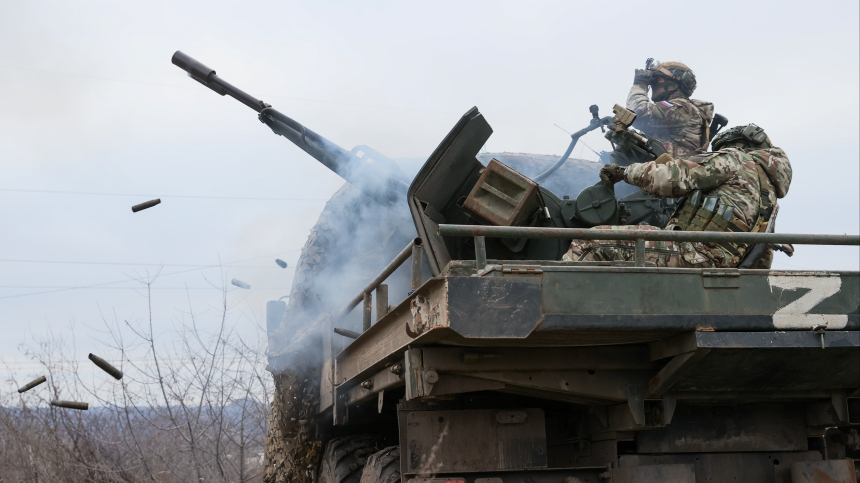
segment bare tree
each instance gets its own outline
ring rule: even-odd
[[[264,377],[265,339],[261,331],[247,341],[232,329],[228,292],[223,287],[216,317],[200,317],[191,306],[179,318],[172,341],[155,335],[152,306],[152,278],[141,280],[147,304],[147,318],[131,321],[104,318],[107,343],[98,350],[103,354],[116,356],[110,360],[125,373],[120,382],[108,377],[83,378],[73,336],[66,338],[49,333],[22,351],[48,378],[48,384],[25,393],[0,393],[0,481],[126,482],[147,481],[170,482],[204,481],[245,482],[262,481],[264,443],[272,389],[271,378]],[[88,412],[50,406],[53,399],[90,401]],[[22,385],[10,368],[13,385]]]

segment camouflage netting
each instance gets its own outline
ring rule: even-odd
[[[323,441],[318,440],[311,422],[318,406],[322,360],[320,353],[322,328],[327,327],[325,314],[337,312],[415,236],[414,224],[406,211],[386,210],[364,197],[351,185],[345,184],[328,202],[311,232],[298,261],[287,311],[278,331],[269,335],[269,358],[275,384],[275,393],[266,444],[264,481],[268,483],[284,482],[311,483],[321,457]],[[574,197],[584,188],[597,182],[600,163],[579,159],[569,159],[560,169],[541,184],[560,196],[567,195]],[[559,160],[558,156],[515,153],[484,153],[477,157],[484,165],[494,158],[530,177],[540,174]],[[416,173],[423,160],[396,160],[406,172]],[[407,295],[392,290],[389,294],[391,304],[398,304]],[[408,286],[408,273],[404,272],[405,277],[401,285],[389,278],[390,287]]]
[[[305,368],[305,370],[288,370],[273,376],[275,383],[275,393],[272,404],[272,412],[269,418],[268,434],[265,440],[266,450],[266,462],[264,470],[264,481],[272,483],[312,483],[322,451],[321,443],[313,432],[314,425],[309,424],[318,406],[319,368]]]

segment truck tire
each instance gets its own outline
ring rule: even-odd
[[[333,439],[327,445],[321,462],[318,483],[359,483],[368,457],[379,450],[379,440],[371,436],[346,436]]]
[[[399,446],[390,446],[374,454],[369,457],[362,473],[360,483],[400,483],[401,478],[400,467],[400,455]]]

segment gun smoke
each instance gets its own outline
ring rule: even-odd
[[[289,301],[283,316],[274,332],[270,326],[269,340],[270,370],[275,373],[295,367],[306,367],[323,364],[323,352],[319,350],[323,330],[330,330],[325,322],[326,314],[337,313],[417,235],[404,199],[399,203],[380,203],[367,197],[360,184],[346,183],[327,203],[307,241],[297,264]],[[574,197],[583,189],[599,181],[597,174],[600,164],[580,159],[570,159],[541,185],[558,194]],[[535,176],[554,164],[560,156],[514,153],[482,153],[477,158],[485,165],[495,158],[527,176]],[[389,286],[389,305],[396,305],[406,298],[410,282],[410,268],[407,262],[386,281]],[[393,160],[401,172],[396,174],[396,181],[409,182],[423,165],[424,158],[400,158]],[[343,332],[361,333],[361,308],[356,308],[347,317],[332,324]],[[333,353],[337,353],[352,341],[349,337],[332,333]],[[353,176],[358,183],[368,179],[374,190],[385,183],[376,178]],[[425,261],[422,271],[423,279],[427,280],[431,275]],[[362,146],[354,149],[353,153],[369,149]],[[307,350],[310,343],[315,350]]]

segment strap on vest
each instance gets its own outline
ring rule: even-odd
[[[701,147],[700,145],[699,151],[706,152],[709,144],[710,144],[710,121],[702,110],[696,107],[701,119],[704,126],[704,137],[700,139]]]
[[[757,232],[764,232],[767,230],[767,226],[774,208],[774,203],[770,198],[769,190],[767,188],[769,184],[769,180],[763,168],[756,162],[756,169],[758,174],[760,191],[759,210],[759,219],[756,224],[762,223],[763,224]]]

